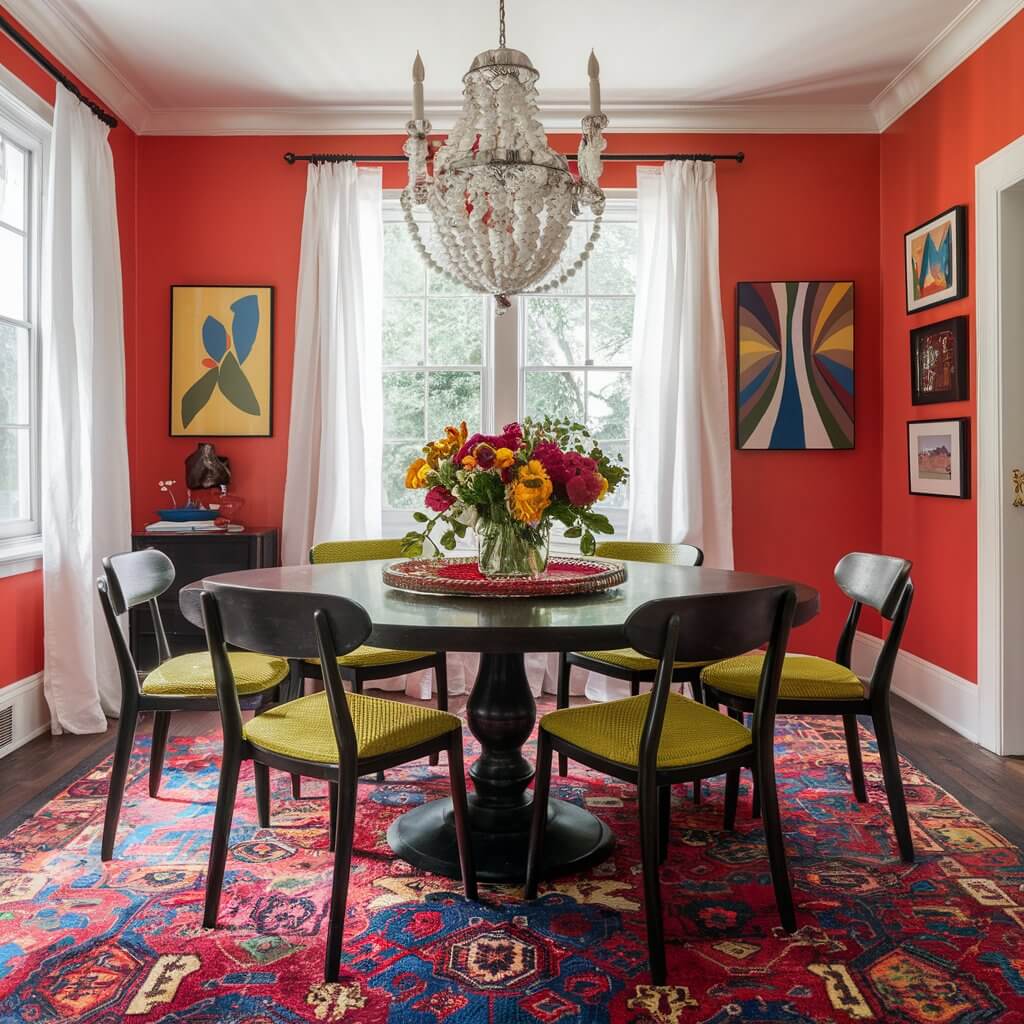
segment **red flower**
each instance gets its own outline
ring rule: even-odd
[[[484,435],[479,433],[471,435],[456,454],[453,460],[457,466],[461,466],[463,458],[467,455],[471,455],[476,447],[481,444],[486,444],[495,450],[503,447],[515,451],[522,446],[522,440],[521,429],[518,424],[508,424],[501,435]]]
[[[437,512],[445,512],[454,504],[456,499],[448,489],[442,486],[438,485],[430,489],[425,496],[424,500],[426,507]]]
[[[568,469],[566,465],[566,457],[556,442],[544,440],[537,443],[534,448],[533,457],[542,464],[556,489],[565,484],[568,474]]]
[[[597,470],[597,463],[592,459],[574,452],[564,454],[564,461],[566,473],[565,488],[568,499],[574,505],[581,507],[590,505],[598,499],[602,490],[602,479]]]

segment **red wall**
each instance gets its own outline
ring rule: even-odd
[[[42,573],[36,572],[0,579],[0,606],[6,610],[0,620],[0,687],[39,672],[43,666]],[[134,378],[136,298],[136,233],[135,208],[136,186],[136,135],[123,124],[111,131],[110,139],[115,165],[123,275],[128,399],[130,413],[134,396],[130,381]],[[49,103],[54,103],[56,89],[54,80],[4,34],[0,32],[0,63]],[[85,84],[77,82],[84,92],[90,92]],[[34,40],[39,49],[46,49]]]
[[[1024,14],[1019,14],[886,131],[881,138],[881,257],[884,359],[881,536],[884,549],[912,559],[917,590],[904,644],[908,650],[968,680],[975,680],[977,656],[977,502],[909,495],[907,481],[906,422],[912,419],[970,416],[974,427],[975,304],[974,243],[975,165],[1024,133]],[[903,234],[941,211],[959,203],[967,206],[969,292],[966,298],[908,316],[905,311]],[[971,399],[967,402],[915,407],[910,403],[909,329],[963,313],[970,316]],[[976,487],[976,445],[972,437],[972,495]]]
[[[831,653],[844,611],[831,583],[831,569],[845,550],[878,548],[881,366],[879,346],[878,221],[878,137],[863,135],[631,135],[612,137],[612,151],[746,151],[745,164],[719,164],[722,291],[731,370],[733,357],[735,284],[743,279],[853,279],[856,283],[858,444],[852,452],[742,453],[733,454],[737,566],[797,578],[818,586],[826,597],[825,614],[800,632],[800,645],[818,652]],[[284,151],[401,152],[399,137],[141,137],[138,142],[138,228],[144,255],[138,266],[138,358],[132,409],[134,521],[142,526],[158,503],[157,479],[183,477],[182,461],[195,441],[167,437],[169,289],[172,284],[210,283],[275,285],[274,436],[266,439],[225,439],[217,448],[231,457],[239,492],[247,499],[246,520],[255,525],[280,525],[286,459],[296,287],[306,168],[283,163]],[[634,167],[609,163],[602,183],[607,187],[635,187]],[[385,188],[402,187],[406,168],[389,164],[384,171]],[[576,143],[567,136],[556,141],[564,151]]]

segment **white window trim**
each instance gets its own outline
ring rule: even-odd
[[[52,108],[42,102],[32,103],[21,95],[21,90],[11,89],[6,77],[0,80],[0,133],[31,154],[31,188],[28,214],[30,239],[27,323],[31,325],[33,349],[30,420],[31,430],[32,516],[24,530],[6,531],[0,538],[0,578],[39,569],[42,550],[41,525],[41,450],[40,443],[42,330],[41,325],[41,256],[45,209],[44,199],[50,155]]]

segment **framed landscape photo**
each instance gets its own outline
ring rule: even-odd
[[[913,329],[910,333],[910,351],[912,404],[919,405],[966,400],[968,396],[968,369],[967,316],[960,316]]]
[[[905,236],[906,307],[908,313],[913,313],[950,301],[964,297],[967,293],[966,250],[966,206],[960,205],[951,208],[909,232]]]
[[[170,435],[175,436],[225,437],[263,437],[272,435],[273,286],[171,286],[171,309]]]
[[[910,494],[969,498],[970,486],[968,455],[968,418],[910,421],[907,426],[908,448],[909,488]]]
[[[854,283],[850,281],[778,281],[774,282],[740,282],[737,287],[736,446],[742,450],[764,450],[853,449],[855,407],[854,394]]]

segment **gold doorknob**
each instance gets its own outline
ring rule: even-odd
[[[1024,507],[1024,473],[1021,469],[1015,468],[1012,472],[1012,481],[1014,489],[1013,507],[1018,508]]]

